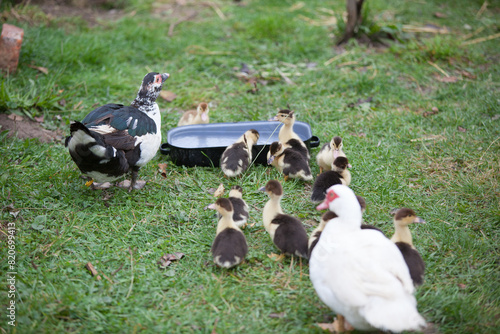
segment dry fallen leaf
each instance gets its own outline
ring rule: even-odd
[[[174,261],[180,260],[185,254],[180,252],[176,252],[173,254],[164,254],[157,262],[160,268],[160,269],[164,269],[167,267]]]
[[[458,129],[457,127],[458,131],[462,132],[466,132],[467,130],[465,128],[458,126]]]
[[[91,276],[96,276],[97,281],[98,280],[101,280],[101,278],[98,274],[97,270],[94,267],[89,261],[85,266],[90,272],[93,275]]]
[[[286,315],[285,314],[284,312],[279,312],[281,313],[270,313],[269,316],[271,318],[282,318]]]
[[[458,77],[454,76],[441,76],[437,75],[436,78],[438,81],[446,83],[454,83],[458,81],[459,79]]]
[[[158,170],[161,175],[165,178],[167,177],[166,166],[167,168],[167,163],[160,163],[159,165],[158,163],[159,170]]]
[[[224,185],[221,183],[218,188],[217,188],[213,194],[214,197],[219,197],[223,195],[224,193]]]
[[[15,208],[13,203],[12,203],[2,208],[7,211],[8,211],[10,215],[11,215],[15,218],[17,218],[18,214],[19,214],[20,210]]]
[[[424,117],[427,117],[431,115],[437,114],[439,110],[437,107],[433,107],[432,106],[431,111],[425,112],[423,114]]]
[[[467,286],[465,284],[461,283],[459,283],[458,286],[460,289],[465,289]]]
[[[15,114],[11,114],[7,117],[10,119],[14,121],[23,121],[24,118],[21,116]]]
[[[161,91],[160,93],[160,97],[168,102],[172,102],[177,96],[174,92],[170,91]]]
[[[42,115],[43,116],[35,117],[34,116],[35,121],[37,121],[39,123],[43,123],[44,121],[44,116]]]
[[[459,71],[462,76],[470,79],[476,79],[477,77],[477,76],[465,70],[461,70]]]
[[[435,12],[434,15],[435,17],[440,18],[446,18],[447,16],[446,14],[439,12]]]
[[[45,74],[48,74],[49,72],[47,68],[33,65],[28,64],[27,66],[31,68],[35,69]]]

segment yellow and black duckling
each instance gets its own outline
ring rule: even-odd
[[[348,169],[348,159],[345,157],[337,157],[334,161],[332,165],[332,170],[326,171],[320,174],[316,179],[313,185],[311,196],[311,200],[315,202],[324,201],[327,189],[333,185],[338,184],[349,185],[351,181],[351,175]]]
[[[316,157],[317,163],[320,168],[320,174],[325,170],[332,170],[332,166],[334,161],[337,157],[346,157],[346,156],[343,150],[343,141],[341,137],[335,135],[329,143],[324,144],[320,151],[318,153]],[[350,168],[351,166],[349,163],[348,167]]]
[[[241,186],[235,185],[230,189],[228,198],[233,206],[233,220],[238,227],[245,226],[248,220],[249,214],[249,208],[246,202],[243,200],[242,195],[243,190]]]
[[[293,126],[296,120],[295,115],[293,111],[286,109],[284,109],[279,111],[274,120],[280,121],[283,125],[280,130],[278,136],[281,143],[287,148],[292,148],[305,156],[307,162],[309,162],[310,156],[309,152],[306,145],[300,138],[293,130]]]
[[[423,219],[417,216],[414,210],[407,208],[401,208],[401,209],[390,211],[394,216],[394,220],[395,232],[391,239],[394,242],[401,252],[410,272],[410,275],[415,286],[422,285],[424,278],[425,264],[421,256],[413,245],[411,232],[408,225],[412,223],[426,223]]]
[[[280,203],[283,193],[283,189],[280,183],[275,180],[271,180],[260,190],[266,192],[270,198],[263,208],[263,224],[277,248],[284,254],[300,256],[304,258],[308,258],[308,237],[305,228],[300,220],[292,216],[283,213]]]
[[[233,219],[233,207],[230,200],[226,198],[219,198],[216,202],[208,206],[208,208],[217,210],[221,217],[217,226],[216,237],[212,245],[211,250],[215,264],[224,268],[231,268],[241,263],[248,252],[248,246],[244,234],[235,223]]]
[[[226,148],[221,157],[221,169],[227,177],[235,177],[239,175],[247,169],[252,160],[252,148],[254,144],[256,144],[259,138],[258,130],[250,129],[243,134],[236,142]]]
[[[209,107],[207,103],[203,102],[198,105],[197,110],[189,110],[183,113],[178,123],[178,126],[192,125],[197,124],[209,124]]]
[[[282,144],[278,142],[273,142],[270,146],[268,154],[268,164],[271,164],[284,174],[285,178],[285,182],[289,178],[298,178],[304,181],[311,181],[313,178],[308,162],[304,156],[292,148],[287,148]]]

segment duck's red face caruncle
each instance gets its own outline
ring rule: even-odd
[[[335,192],[333,189],[329,189],[326,194],[325,200],[315,208],[318,210],[329,209],[329,204],[337,198],[339,198],[339,197]]]

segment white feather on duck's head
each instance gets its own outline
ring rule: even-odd
[[[391,214],[394,215],[394,221],[398,224],[405,226],[403,225],[408,225],[412,223],[425,223],[425,221],[421,218],[417,216],[414,210],[407,208],[402,208],[400,209],[391,211]]]
[[[354,219],[359,226],[361,226],[361,207],[353,191],[348,187],[344,185],[336,184],[331,187],[327,190],[326,195],[324,202],[317,206],[317,210],[329,209],[329,210],[334,212],[340,217],[346,217]]]
[[[271,180],[267,182],[267,183],[264,187],[260,188],[261,191],[265,191],[269,196],[282,196],[283,194],[283,189],[279,181],[275,180]]]
[[[137,96],[131,105],[141,110],[141,107],[145,107],[146,109],[150,109],[153,105],[158,97],[162,88],[164,82],[171,76],[167,73],[160,74],[155,72],[149,72],[144,78],[137,94]]]

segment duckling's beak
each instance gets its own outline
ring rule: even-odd
[[[215,204],[216,203],[213,203],[209,205],[205,208],[212,209],[216,210],[214,209],[216,209]]]
[[[264,191],[262,192],[266,191],[265,186],[264,186],[260,188],[259,187],[259,191]]]
[[[201,119],[204,121],[206,121],[208,118],[208,113],[205,111],[203,111],[201,115]]]
[[[267,164],[271,164],[274,160],[275,156],[269,156],[271,157],[267,160]]]
[[[334,149],[333,151],[333,155],[334,161],[339,155],[339,151],[338,149]]]
[[[166,81],[169,77],[170,75],[168,73],[164,73],[162,74],[161,75],[162,83]]]
[[[415,223],[421,223],[425,224],[426,223],[423,219],[419,217],[415,217],[414,221],[412,222]]]
[[[278,121],[278,117],[277,116],[273,116],[275,117],[269,119],[269,121]]]

